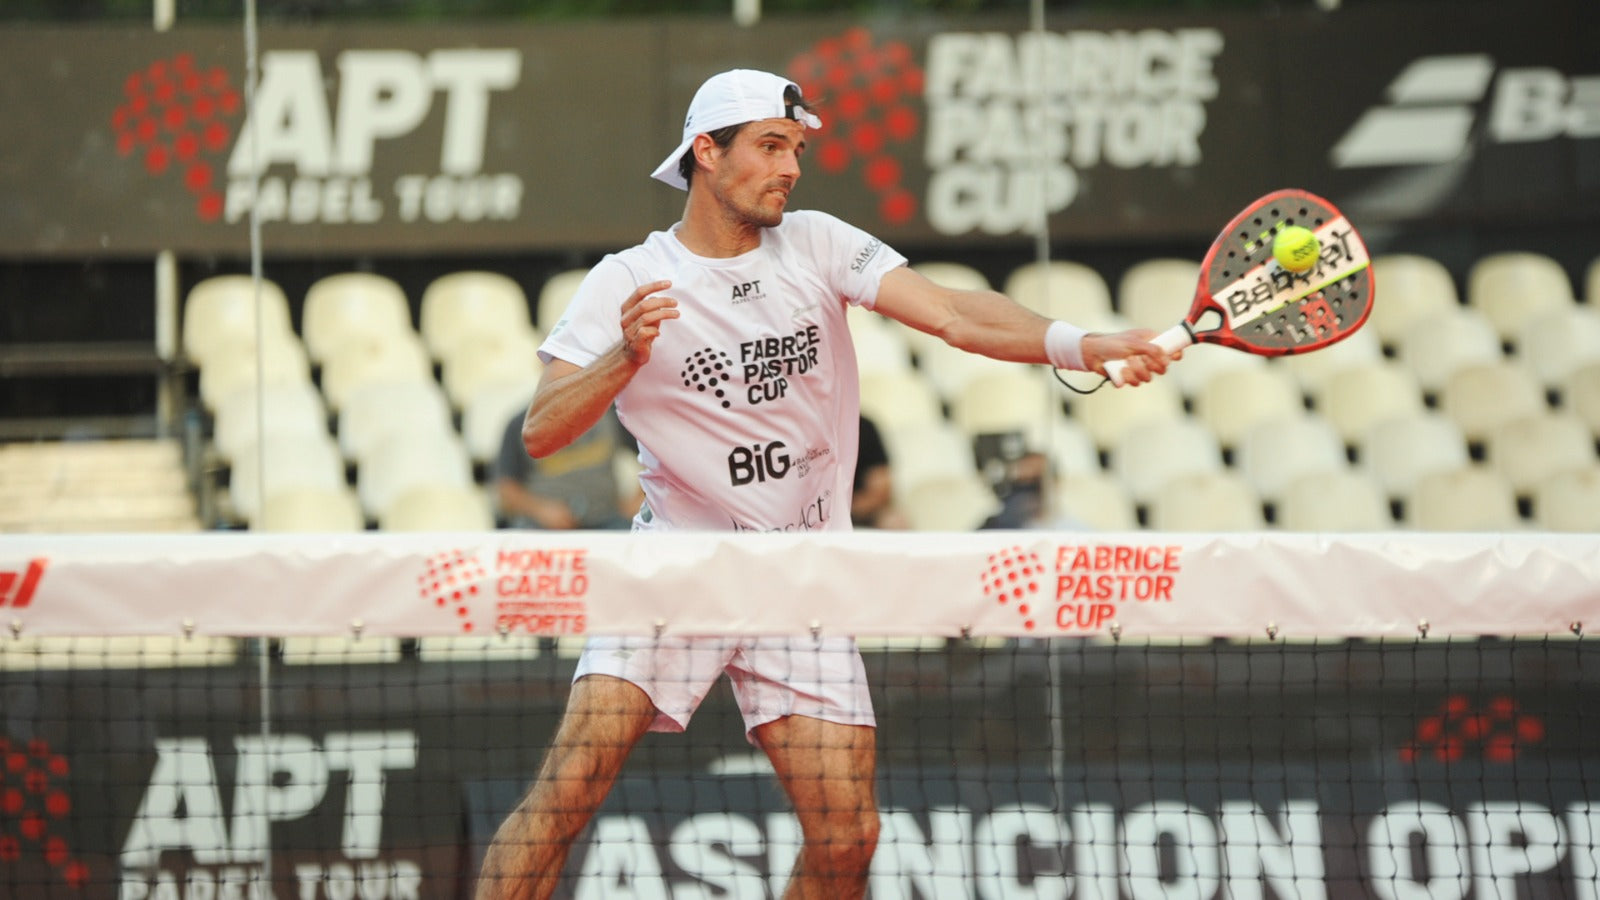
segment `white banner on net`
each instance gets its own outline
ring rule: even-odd
[[[794,634],[1033,636],[1395,637],[1580,633],[1586,620],[1600,620],[1600,540],[1587,535],[1390,533],[1336,536],[1292,533],[1188,534],[1035,532],[778,534],[534,532],[316,535],[17,535],[0,538],[0,627],[20,635],[371,635]]]

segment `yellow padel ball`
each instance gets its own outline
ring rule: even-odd
[[[1300,226],[1289,226],[1278,232],[1273,241],[1273,256],[1284,269],[1293,272],[1306,271],[1315,265],[1319,257],[1320,244],[1316,236],[1310,229]]]

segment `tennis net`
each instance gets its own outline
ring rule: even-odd
[[[0,602],[10,634],[0,640],[0,894],[17,897],[214,898],[468,898],[488,838],[526,789],[560,717],[583,635],[784,634],[805,645],[836,634],[859,634],[878,725],[878,794],[882,828],[870,878],[873,898],[1599,898],[1600,659],[1583,626],[1600,580],[1591,541],[1543,535],[1232,536],[1027,534],[806,536],[492,535],[14,537],[0,543]],[[572,854],[559,897],[766,897],[779,895],[800,844],[799,827],[723,680],[683,734],[647,735]]]

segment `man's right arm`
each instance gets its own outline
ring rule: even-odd
[[[522,440],[529,455],[539,459],[566,446],[596,424],[629,381],[649,359],[652,344],[659,335],[662,322],[679,316],[675,299],[654,294],[669,287],[671,282],[659,281],[640,286],[620,306],[621,341],[585,367],[554,358],[546,366],[523,423]]]

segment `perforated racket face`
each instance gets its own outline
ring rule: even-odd
[[[1202,266],[1201,288],[1189,318],[1197,339],[1263,355],[1285,355],[1316,349],[1337,342],[1360,328],[1370,314],[1375,292],[1368,250],[1354,228],[1330,202],[1301,190],[1280,190],[1259,198],[1236,216],[1213,245]],[[1280,229],[1295,225],[1312,229],[1321,244],[1318,263],[1304,272],[1287,272],[1272,257],[1273,238]]]

